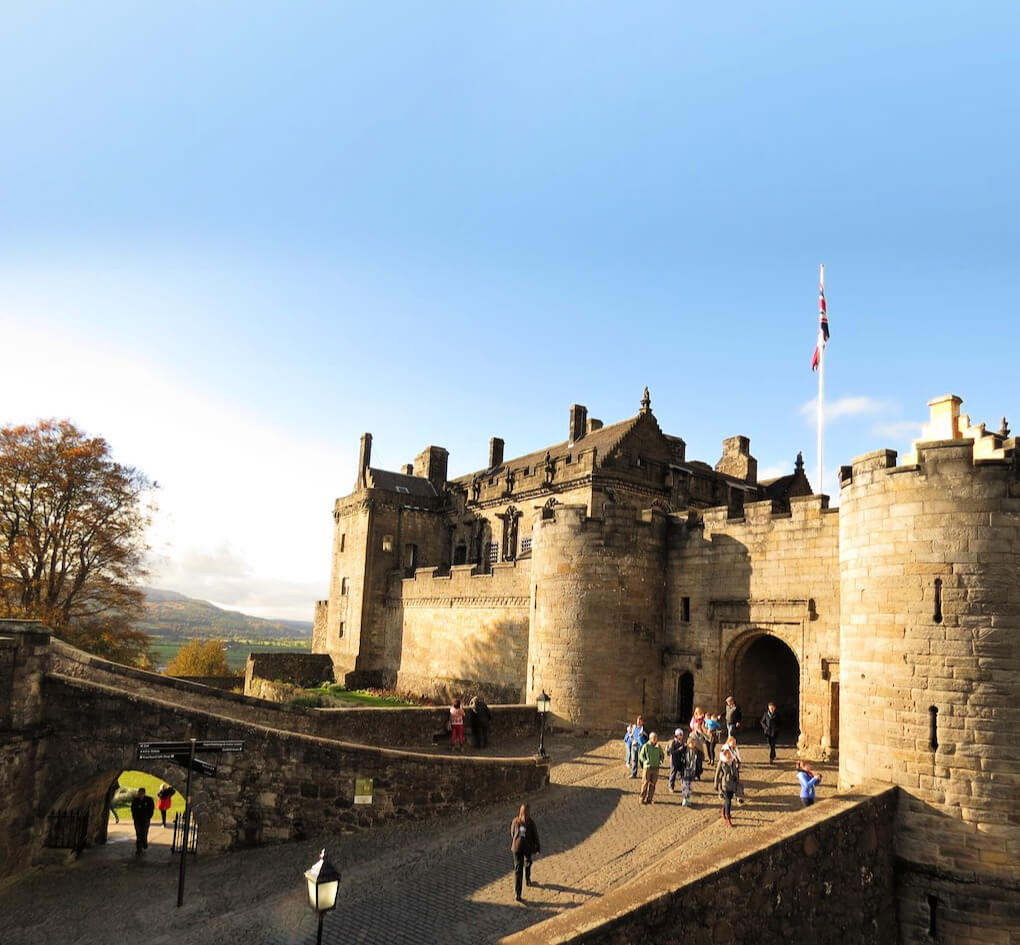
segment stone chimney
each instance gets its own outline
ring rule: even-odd
[[[401,471],[407,476],[414,476],[414,467],[413,463],[408,463],[403,466]]]
[[[502,465],[504,454],[504,440],[497,437],[490,438],[489,449],[489,459],[488,468],[491,469],[496,467]]]
[[[749,452],[749,438],[744,436],[735,436],[723,440],[723,453],[721,458],[714,468],[718,472],[756,484],[757,480],[757,461]]]
[[[583,438],[587,431],[587,409],[584,405],[573,404],[570,408],[570,425],[568,442],[574,443]]]
[[[360,439],[360,447],[358,473],[356,485],[356,489],[365,489],[367,481],[367,471],[370,465],[371,458],[372,434],[365,432]]]
[[[449,454],[447,450],[441,447],[429,446],[420,454],[416,457],[413,468],[414,475],[420,477],[428,479],[439,493],[445,487],[447,479],[448,459]]]
[[[604,425],[602,420],[593,418],[587,420],[587,428],[586,432],[589,434],[598,430],[602,429]]]

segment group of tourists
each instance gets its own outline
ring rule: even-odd
[[[732,828],[732,805],[734,798],[744,803],[744,790],[740,775],[742,760],[736,736],[742,725],[742,713],[733,696],[728,696],[721,714],[708,714],[700,705],[695,708],[687,728],[677,727],[670,740],[663,748],[656,732],[646,732],[643,716],[638,716],[635,723],[628,725],[624,736],[625,764],[631,778],[637,779],[639,770],[642,775],[641,804],[653,804],[660,767],[669,762],[669,791],[676,794],[679,781],[682,807],[690,807],[694,782],[700,780],[706,767],[715,768],[713,786],[721,801],[721,817]],[[775,703],[769,701],[759,723],[769,747],[769,762],[774,764],[776,757],[776,741],[781,731],[781,719]],[[797,771],[802,803],[807,806],[814,802],[814,790],[822,777],[814,774],[807,762],[798,762]]]

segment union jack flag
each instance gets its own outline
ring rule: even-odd
[[[829,330],[824,289],[824,265],[821,269],[819,291],[819,321],[818,336],[811,364],[812,370],[818,370],[822,353],[829,339]]]

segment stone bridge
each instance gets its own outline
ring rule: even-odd
[[[548,783],[548,764],[526,759],[450,756],[383,747],[388,744],[425,745],[444,722],[446,709],[320,710],[284,706],[106,662],[63,644],[37,622],[0,621],[0,790],[6,802],[0,806],[0,876],[15,874],[37,861],[47,849],[105,842],[108,792],[122,771],[138,767],[168,782],[183,786],[185,771],[171,762],[135,760],[139,741],[178,741],[190,738],[244,740],[243,753],[203,756],[217,765],[215,777],[194,776],[191,800],[205,851],[215,852],[333,834],[400,818],[419,818],[492,800],[517,798]],[[494,735],[518,735],[538,729],[534,707],[497,707],[493,723]],[[373,779],[372,804],[354,804],[355,779]],[[59,826],[70,822],[80,827],[73,843]]]

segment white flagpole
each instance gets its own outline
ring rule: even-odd
[[[821,327],[821,310],[819,316],[818,342],[819,352],[818,380],[817,417],[817,483],[816,492],[820,494],[825,493],[823,482],[824,457],[823,448],[824,414],[824,380],[825,342]],[[820,264],[820,293],[824,292],[824,264]]]

